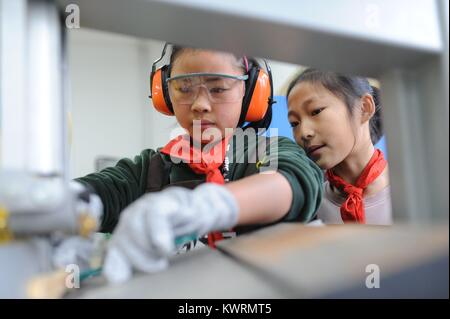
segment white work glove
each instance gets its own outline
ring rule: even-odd
[[[52,258],[53,264],[56,268],[61,268],[65,269],[69,265],[74,264],[78,266],[82,270],[90,268],[90,260],[95,247],[94,246],[94,241],[89,238],[84,238],[80,236],[71,236],[62,240],[54,249]]]
[[[87,188],[86,186],[79,182],[71,180],[69,184],[69,188],[74,197],[75,203],[75,211],[80,214],[82,213],[86,213],[93,217],[97,222],[99,229],[100,225],[101,219],[103,215],[103,205],[101,200],[99,196],[92,190]]]
[[[233,195],[223,186],[211,183],[205,183],[193,190],[179,187],[170,187],[162,192],[145,194],[129,206],[122,212],[121,217],[110,241],[103,269],[103,273],[110,282],[118,283],[128,280],[131,276],[134,269],[144,272],[155,272],[164,269],[168,266],[168,256],[172,255],[175,247],[175,239],[180,237],[193,235],[199,237],[213,231],[229,229],[236,225],[238,216],[238,205]]]
[[[90,233],[83,236],[78,235],[63,236],[60,234],[55,234],[52,238],[53,244],[55,248],[53,254],[53,263],[55,267],[63,268],[70,264],[75,264],[81,269],[88,269],[99,238],[101,234],[94,233],[100,226],[101,219],[103,212],[103,205],[99,196],[93,191],[79,182],[73,180],[69,182],[69,189],[73,207],[72,213],[75,214],[75,220],[79,220],[79,216],[82,214],[88,215],[95,220],[95,228],[92,228]]]

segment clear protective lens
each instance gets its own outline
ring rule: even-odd
[[[182,104],[192,104],[197,98],[202,87],[207,94],[211,103],[231,103],[239,101],[244,96],[244,80],[248,77],[245,75],[241,76],[237,76],[218,74],[202,74],[189,74],[176,76],[167,80],[170,97],[173,103]]]

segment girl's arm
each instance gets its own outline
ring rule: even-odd
[[[148,168],[150,159],[157,153],[152,150],[143,150],[140,155],[135,157],[133,161],[126,158],[120,160],[115,166],[106,168],[100,172],[90,174],[74,180],[94,190],[101,200],[103,205],[103,217],[100,231],[105,232],[112,232],[118,221],[122,210],[127,206],[138,198],[144,193],[147,182]]]
[[[277,172],[268,173],[253,175],[237,181],[228,183],[225,187],[233,194],[238,204],[239,208],[238,225],[250,224],[261,224],[274,222],[281,219],[289,210],[292,202],[292,189],[287,179],[281,174]]]

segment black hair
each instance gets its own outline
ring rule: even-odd
[[[272,119],[272,110],[273,98],[271,97],[268,101],[268,107],[266,113],[262,119],[258,121],[254,122],[245,122],[245,117],[247,110],[244,110],[242,106],[240,119],[238,123],[238,127],[240,127],[244,130],[251,128],[258,132],[258,129],[268,129],[271,123]],[[170,55],[170,62],[168,70],[168,74],[170,77],[171,66],[182,51],[187,50],[200,50],[200,49],[188,47],[185,47],[177,45],[173,45]],[[252,58],[247,58],[248,62],[248,69],[250,70],[252,66],[257,66],[255,67],[261,68],[261,66],[256,59]],[[245,84],[245,89],[247,93],[250,88],[250,84],[248,79]],[[246,67],[243,62],[241,66],[247,73]],[[273,87],[272,89],[272,94],[273,96]],[[245,100],[245,96],[243,100]]]
[[[379,95],[379,89],[371,85],[365,77],[349,76],[337,73],[309,68],[304,71],[291,82],[288,88],[286,96],[287,98],[296,84],[303,82],[318,83],[338,97],[343,100],[347,107],[350,114],[353,115],[354,111],[355,100],[359,99],[365,94],[370,94],[373,98],[375,106],[375,111],[369,122],[370,135],[373,144],[375,144],[379,141],[383,134],[382,129],[381,106]]]

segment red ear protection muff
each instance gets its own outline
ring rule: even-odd
[[[154,106],[156,110],[166,115],[174,115],[172,105],[169,96],[166,82],[168,65],[166,65],[152,73],[151,78],[151,96]]]
[[[250,94],[251,98],[249,104],[248,110],[245,120],[251,122],[258,121],[264,118],[268,108],[270,99],[272,95],[271,89],[270,78],[263,70],[259,70],[253,92]]]
[[[157,70],[156,67],[157,63],[161,61],[164,57],[169,43],[165,43],[162,53],[160,58],[155,61],[152,66],[152,71],[150,77],[150,97],[156,110],[166,115],[174,115],[172,106],[168,92],[167,84],[166,79],[170,69],[170,65],[165,65]]]
[[[248,72],[249,79],[246,82],[246,91],[244,96],[240,124],[245,121],[250,122],[255,122],[263,119],[270,105],[273,104],[273,87],[271,71],[266,61],[264,61],[266,65],[267,73],[259,67],[258,63],[254,60],[251,60]]]
[[[241,115],[239,126],[246,122],[255,122],[263,119],[269,107],[273,102],[273,87],[271,71],[266,61],[264,61],[266,65],[267,73],[261,69],[256,61],[252,61],[247,73],[248,77],[245,87],[245,94],[243,99]],[[172,104],[170,100],[166,79],[170,71],[170,65],[166,65],[156,70],[156,64],[164,58],[168,43],[165,43],[161,57],[152,64],[152,72],[150,77],[151,93],[150,97],[152,98],[153,104],[156,110],[166,115],[174,115]]]

